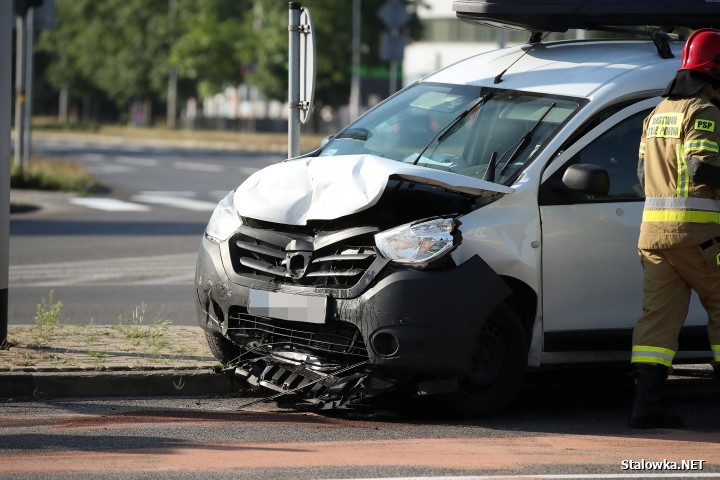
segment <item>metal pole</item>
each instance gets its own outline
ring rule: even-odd
[[[288,77],[289,83],[288,87],[289,91],[288,101],[289,105],[288,130],[288,158],[297,157],[299,153],[300,113],[299,105],[300,101],[300,34],[299,30],[300,24],[301,4],[298,2],[289,2],[289,72]]]
[[[398,70],[397,72],[398,63],[395,59],[390,62],[390,74],[389,95],[392,95],[397,92],[398,88]],[[391,36],[394,38],[399,35],[399,30],[395,28],[391,30]]]
[[[168,129],[174,129],[176,126],[177,80],[178,78],[176,66],[170,66],[169,70],[168,83],[167,106],[167,122],[166,124]],[[169,0],[169,13],[172,22],[177,22],[177,0]]]
[[[29,8],[26,17],[26,68],[25,83],[26,87],[23,140],[22,159],[23,171],[29,168],[31,153],[32,119],[33,91],[34,65],[34,8]]]
[[[25,16],[18,15],[16,21],[16,71],[15,86],[16,90],[15,111],[15,140],[14,138],[15,155],[14,166],[22,173],[24,165],[22,164],[23,155],[24,122],[25,106],[25,75],[26,71],[25,66]]]
[[[359,116],[360,106],[360,59],[361,37],[361,0],[353,0],[352,27],[352,68],[351,87],[349,111],[351,121],[355,119]]]
[[[11,133],[11,122],[12,80],[11,72],[12,60],[12,4],[8,1],[0,1],[0,349],[5,348],[7,344],[8,310],[9,260],[9,222],[10,200],[10,175],[11,153],[10,145]]]

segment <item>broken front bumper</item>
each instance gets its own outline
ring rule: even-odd
[[[253,341],[256,346],[270,335],[281,336],[284,346],[297,342],[299,350],[314,352],[324,334],[345,338],[347,343],[318,353],[319,357],[329,356],[342,367],[364,361],[374,369],[402,376],[417,375],[449,378],[462,375],[469,366],[476,339],[487,316],[510,292],[504,282],[483,260],[476,256],[456,267],[442,271],[398,269],[385,262],[357,295],[347,298],[347,291],[321,291],[308,287],[279,285],[236,275],[228,256],[228,243],[218,245],[204,238],[199,253],[196,274],[197,296],[196,313],[200,327],[237,339],[247,335],[250,329],[266,329]],[[296,297],[300,300],[301,310],[308,305],[314,310],[300,321],[293,318],[297,313],[282,312],[279,318],[272,318],[272,309],[262,310],[263,305],[258,307],[258,298],[287,300]],[[269,317],[257,313],[270,312]]]

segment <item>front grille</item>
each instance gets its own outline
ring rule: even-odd
[[[254,228],[243,225],[230,242],[230,251],[235,272],[240,275],[258,277],[277,283],[343,289],[352,288],[377,258],[377,254],[372,244],[372,235],[377,229],[373,227],[358,227],[320,236],[312,236]]]
[[[248,314],[244,308],[235,307],[230,310],[230,326],[228,333],[239,343],[245,345],[251,342],[257,342],[261,345],[268,345],[275,348],[288,347],[303,349],[333,359],[366,359],[368,355],[362,336],[356,326],[350,323],[337,321],[324,324],[313,324],[271,319]]]

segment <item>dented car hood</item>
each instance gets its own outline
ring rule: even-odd
[[[252,174],[236,191],[234,198],[235,207],[241,216],[277,223],[292,225],[305,225],[312,220],[331,220],[362,211],[376,204],[382,195],[389,180],[398,179],[420,184],[435,186],[457,192],[480,196],[489,192],[510,193],[512,188],[471,177],[396,161],[372,155],[347,155],[341,156],[309,157],[296,159],[272,165]]]

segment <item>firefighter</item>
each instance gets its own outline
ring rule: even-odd
[[[638,174],[646,196],[638,247],[644,274],[643,312],[634,329],[631,363],[635,385],[633,406],[628,425],[633,428],[676,428],[684,426],[683,418],[665,407],[661,399],[660,389],[668,374],[678,347],[678,336],[687,315],[692,290],[696,291],[708,315],[708,334],[713,354],[713,365],[717,370],[720,358],[720,29],[700,29],[691,34],[682,51],[681,67],[663,95],[665,99],[645,119],[639,154]]]

